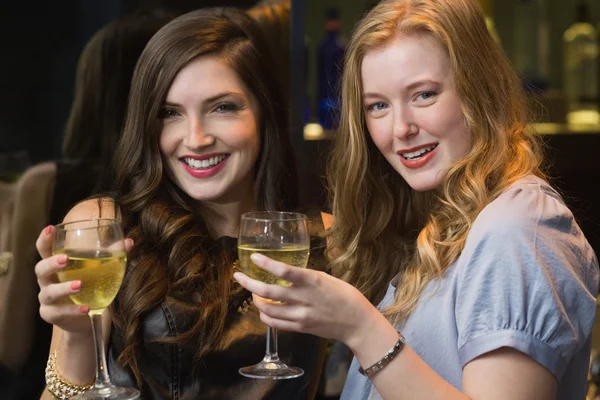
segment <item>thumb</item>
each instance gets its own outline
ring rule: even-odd
[[[126,238],[124,242],[125,242],[125,250],[128,255],[132,249],[134,245],[134,243],[132,239],[130,238]]]
[[[43,229],[36,241],[36,247],[41,258],[45,259],[52,256],[52,244],[53,246],[55,227],[50,225]]]

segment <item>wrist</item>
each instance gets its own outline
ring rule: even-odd
[[[63,352],[72,350],[77,349],[82,347],[86,348],[94,345],[93,335],[91,331],[89,332],[75,332],[63,331],[61,337],[60,344]]]
[[[361,324],[362,328],[356,331],[347,344],[361,366],[365,368],[372,366],[381,360],[399,340],[398,332],[390,322],[377,310],[377,314],[368,315]]]
[[[360,359],[363,354],[367,354],[378,348],[377,344],[381,344],[389,349],[398,339],[398,334],[396,330],[388,320],[381,314],[379,310],[374,307],[369,303],[369,308],[363,313],[357,316],[356,320],[357,322],[355,328],[352,330],[345,343],[356,357]]]
[[[80,385],[87,385],[95,374],[95,356],[93,335],[80,333],[63,332],[61,338],[56,355],[56,372],[62,377],[68,381]]]
[[[401,333],[399,333],[398,341],[394,345],[381,359],[374,364],[368,367],[363,368],[362,366],[359,366],[359,373],[367,377],[371,378],[375,374],[387,366],[399,353],[403,348],[405,344],[405,339]]]
[[[63,378],[58,371],[56,363],[57,353],[55,350],[49,357],[45,371],[46,390],[51,394],[54,399],[65,399],[67,395],[70,399],[71,396],[81,394],[88,390],[92,389],[94,386],[94,382],[84,385],[75,384]]]

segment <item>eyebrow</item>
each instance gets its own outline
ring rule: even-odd
[[[203,103],[212,103],[226,97],[230,95],[236,95],[241,97],[245,99],[245,95],[243,93],[237,92],[223,92],[221,93],[220,93],[203,100]],[[166,101],[165,100],[165,105],[174,107],[176,106],[180,106],[180,104],[172,102]]]
[[[439,85],[441,84],[437,81],[432,80],[428,79],[423,79],[425,80],[421,80],[413,82],[405,87],[405,90],[410,91],[415,89],[421,86],[428,85]],[[378,93],[366,92],[362,95],[363,99],[374,98],[378,98],[385,97]]]

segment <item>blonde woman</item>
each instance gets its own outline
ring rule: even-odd
[[[344,271],[344,281],[313,271],[296,269],[255,254],[254,261],[264,269],[294,283],[291,287],[267,285],[236,272],[236,280],[259,296],[285,302],[277,305],[254,297],[264,322],[276,328],[310,333],[345,342],[355,355],[341,399],[512,399],[584,399],[598,281],[598,259],[559,194],[546,181],[540,167],[542,159],[538,139],[527,128],[527,109],[518,78],[486,29],[483,12],[474,0],[397,0],[380,2],[359,25],[347,52],[343,82],[341,122],[330,166],[330,184],[333,191],[334,224],[329,241],[335,252],[334,266]]]

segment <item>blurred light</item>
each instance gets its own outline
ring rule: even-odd
[[[567,116],[567,120],[568,124],[600,124],[600,113],[595,110],[579,110],[577,111],[569,112]]]
[[[324,131],[321,125],[317,123],[308,123],[310,124],[305,125],[303,134],[305,140],[317,140],[324,139]]]

